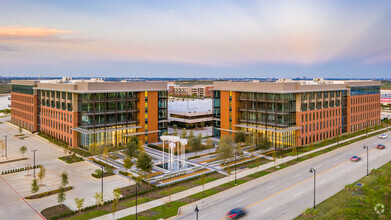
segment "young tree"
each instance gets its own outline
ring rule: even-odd
[[[23,159],[24,158],[24,154],[27,152],[27,147],[23,146],[19,149],[19,150],[22,155]]]
[[[80,214],[82,207],[83,209],[84,204],[84,200],[86,199],[82,198],[77,198],[76,196],[75,200],[74,198],[75,204]]]
[[[169,202],[171,202],[172,188],[172,186],[168,186],[167,190],[167,194],[169,198]]]
[[[65,170],[61,175],[62,183],[60,184],[64,187],[69,183],[68,180],[68,174]]]
[[[45,167],[41,165],[40,168],[40,170],[38,174],[38,178],[40,179],[41,185],[40,183],[41,187],[43,184],[42,183],[44,176],[45,178],[46,172],[46,168]]]
[[[235,142],[238,143],[244,143],[246,141],[246,137],[247,137],[246,133],[242,131],[238,131],[235,135]]]
[[[59,193],[57,195],[57,202],[61,205],[59,206],[63,207],[63,204],[65,201],[66,200],[65,191],[64,187],[60,186]]]
[[[173,136],[177,136],[178,135],[178,131],[176,123],[175,125],[174,123],[173,128],[174,130],[172,134]]]
[[[200,133],[198,136],[197,134],[197,137],[190,138],[189,143],[190,148],[191,146],[192,151],[196,152],[195,153],[195,157],[197,153],[197,152],[201,150],[202,150],[203,147],[202,142],[202,137]]]
[[[232,142],[233,144],[232,137],[230,136],[223,136],[220,141],[219,146],[218,150],[217,148],[217,153],[220,159],[224,159],[224,164],[226,164],[226,161],[227,159],[232,157],[233,155],[233,151]]]
[[[125,169],[130,169],[132,167],[133,163],[131,159],[127,154],[125,158],[123,161],[124,165],[123,165]]]
[[[38,192],[39,190],[39,186],[35,177],[32,182],[31,188],[31,192],[34,194]]]
[[[277,156],[276,152],[273,152],[272,156],[273,158],[273,160],[275,164],[275,166],[277,166],[277,162],[276,164],[277,160]]]
[[[297,147],[296,146],[292,148],[292,156],[296,156],[297,154]]]
[[[115,218],[114,217],[117,210],[118,212],[118,199],[114,199],[112,203],[111,210],[112,211],[113,219],[114,220]]]
[[[91,153],[93,155],[101,154],[100,153],[101,148],[95,143],[94,143],[90,145],[88,150],[90,154]]]
[[[264,135],[263,135],[258,139],[258,143],[256,149],[260,150],[264,151],[263,152],[271,147],[271,143],[269,139]]]
[[[260,164],[261,166],[261,161],[260,157],[257,157],[255,161],[256,162],[257,170],[258,171]]]
[[[194,134],[193,130],[190,130],[188,137],[190,139],[194,137],[195,137]]]
[[[240,154],[238,155],[242,154],[242,148],[239,142],[236,143],[236,148],[235,149],[236,153]]]
[[[139,145],[139,138],[136,136],[131,136],[129,142],[126,144],[124,152],[127,155],[131,158],[136,158],[138,155]]]
[[[181,134],[180,133],[180,138],[186,138],[187,136],[187,132],[185,128],[183,128]]]
[[[231,167],[229,166],[228,165],[226,169],[229,179],[229,183],[230,181]]]
[[[97,206],[100,207],[101,205],[102,203],[103,205],[103,194],[101,193],[96,192],[94,196],[95,200]]]
[[[145,152],[141,152],[138,157],[136,165],[136,167],[143,171],[144,176],[149,172],[152,170],[153,164],[151,156],[150,156],[146,153]]]
[[[108,160],[109,154],[109,148],[108,147],[104,147],[102,155],[105,160]]]
[[[19,133],[22,133],[22,128],[23,127],[19,126]]]
[[[201,178],[200,181],[203,187],[203,194],[204,192],[204,186],[206,183],[206,179],[205,174],[202,174],[200,178]]]

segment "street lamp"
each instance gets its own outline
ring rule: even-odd
[[[103,197],[103,180],[104,172],[104,168],[105,167],[101,166],[102,171],[101,172],[101,189],[102,199]]]
[[[369,174],[369,147],[365,145],[364,145],[363,149],[366,149],[367,151],[367,177]]]
[[[196,220],[198,220],[198,214],[199,210],[197,204],[196,207],[194,211],[196,212]]]
[[[236,172],[237,174],[236,169],[237,169],[236,160],[237,153],[234,154],[235,160],[235,185],[237,185],[237,181]]]
[[[315,188],[316,184],[316,170],[312,168],[311,168],[309,172],[314,174],[314,201],[313,208],[316,209],[316,199],[315,201],[316,197],[316,186]]]
[[[39,150],[32,150],[32,151],[34,154],[34,163],[33,167],[34,179],[35,177],[35,152]]]
[[[4,135],[5,141],[5,156],[8,161],[7,152],[7,139],[8,135]]]
[[[138,188],[140,188],[139,182],[138,184],[136,181],[136,187],[135,185],[136,189],[136,207],[135,205],[136,209],[136,220],[137,220],[137,200],[138,192]]]

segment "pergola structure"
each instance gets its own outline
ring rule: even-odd
[[[170,158],[168,162],[167,160],[167,165],[169,162],[170,166],[167,166],[167,169],[171,171],[173,170],[174,162],[174,156],[175,148],[177,148],[177,151],[178,161],[182,161],[182,164],[184,164],[186,159],[185,156],[185,147],[187,143],[187,139],[183,139],[177,136],[173,136],[170,135],[166,136],[161,136],[160,139],[161,139],[163,143],[162,156],[162,166],[164,169],[164,155],[165,143],[168,141]],[[179,170],[179,162],[177,165]]]

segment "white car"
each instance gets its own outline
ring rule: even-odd
[[[388,135],[384,134],[381,134],[379,137],[379,138],[384,139],[388,138]]]

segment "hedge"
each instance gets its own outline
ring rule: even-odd
[[[2,175],[14,173],[23,171],[33,169],[39,168],[40,166],[41,165],[36,165],[34,166],[27,167],[16,169],[8,170],[6,171],[2,171],[1,175],[2,173]]]
[[[91,176],[93,176],[93,177],[98,179],[101,178],[101,175],[100,175],[96,173],[92,173]],[[104,172],[103,177],[105,177],[109,176],[114,175],[114,173],[110,173]]]
[[[81,157],[73,156],[65,156],[57,158],[67,163],[68,164],[79,162],[83,161],[85,160]]]
[[[48,196],[59,193],[60,192],[60,188],[55,190],[54,190],[41,193],[30,196],[24,197],[26,199],[36,199]],[[74,188],[72,187],[74,186],[69,186],[64,188],[64,192],[68,191]]]
[[[106,163],[96,160],[92,158],[90,160],[97,164],[102,166],[105,167],[111,167],[114,171],[114,169],[118,169],[117,168],[110,165]]]

